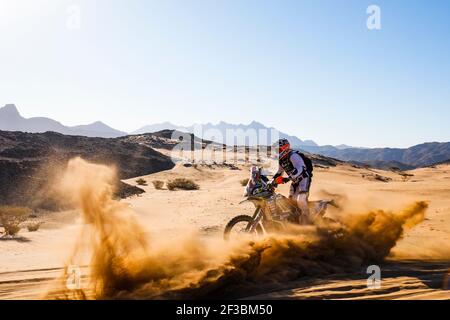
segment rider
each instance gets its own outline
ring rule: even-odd
[[[253,195],[260,192],[265,189],[267,185],[268,179],[265,175],[262,175],[261,170],[262,169],[256,166],[251,166],[250,171],[251,176],[247,184],[245,189],[244,196],[248,196]]]
[[[294,201],[305,217],[309,217],[308,197],[312,178],[312,165],[311,160],[301,153],[291,149],[289,141],[286,139],[279,139],[278,143],[279,171],[274,175],[273,180],[276,184],[282,184],[292,180],[292,183],[290,188],[289,199]],[[282,173],[285,171],[289,178],[283,178]]]

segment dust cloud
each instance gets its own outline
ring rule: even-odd
[[[375,210],[361,214],[342,215],[342,222],[316,226],[292,226],[285,234],[274,234],[258,239],[244,239],[229,243],[212,239],[208,242],[195,235],[187,235],[183,241],[165,241],[164,245],[152,240],[140,225],[129,207],[113,198],[115,171],[108,167],[89,163],[79,158],[71,159],[59,185],[60,193],[64,199],[77,207],[84,222],[82,237],[68,260],[68,265],[73,263],[86,245],[91,255],[89,283],[79,290],[78,298],[111,299],[175,299],[179,298],[196,299],[238,298],[275,288],[282,283],[308,276],[322,276],[338,273],[359,271],[365,265],[381,262],[402,237],[405,230],[423,221],[428,204],[424,202],[417,202],[397,212]]]

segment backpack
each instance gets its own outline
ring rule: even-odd
[[[296,153],[300,155],[304,162],[306,167],[306,170],[310,176],[311,177],[312,177],[313,169],[313,164],[311,159],[301,152],[299,151],[295,151]]]

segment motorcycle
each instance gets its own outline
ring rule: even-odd
[[[251,195],[239,203],[252,202],[255,207],[254,215],[239,215],[231,219],[227,224],[224,231],[224,239],[227,240],[235,233],[240,234],[244,233],[263,236],[271,232],[280,232],[287,228],[288,224],[307,225],[316,223],[320,220],[326,222],[334,222],[334,220],[324,216],[328,205],[336,206],[333,200],[327,200],[309,201],[310,215],[303,214],[296,204],[286,197],[276,192],[276,185],[269,183],[266,187],[256,194]]]

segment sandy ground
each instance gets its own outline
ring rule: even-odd
[[[335,275],[320,279],[300,279],[252,297],[269,299],[450,299],[450,290],[443,290],[446,275],[450,264],[450,166],[419,169],[407,172],[413,176],[406,177],[394,172],[356,168],[346,164],[335,167],[316,169],[310,200],[329,198],[331,193],[341,195],[341,200],[353,210],[381,209],[396,210],[414,201],[425,200],[430,204],[425,221],[408,232],[393,250],[390,257],[382,267],[382,285],[380,289],[367,289],[367,274],[362,269],[360,273]],[[213,166],[184,167],[180,163],[174,169],[142,177],[149,184],[143,187],[147,193],[124,200],[137,214],[139,221],[153,238],[175,238],[182,231],[198,232],[205,238],[220,238],[225,224],[235,215],[252,213],[254,209],[250,203],[241,204],[243,188],[239,181],[248,177],[248,166],[239,166],[239,170]],[[20,231],[18,240],[0,240],[0,299],[33,299],[42,297],[48,287],[61,272],[79,234],[80,223],[76,212],[61,212],[47,215],[43,226],[36,232]],[[159,180],[166,181],[178,177],[191,178],[201,186],[199,191],[182,191],[156,190],[150,181]],[[390,182],[383,182],[375,179],[375,174],[390,178]],[[280,193],[287,194],[288,185],[279,187]],[[332,216],[338,214],[331,209],[328,214]],[[129,179],[127,183],[136,184],[135,179]]]

